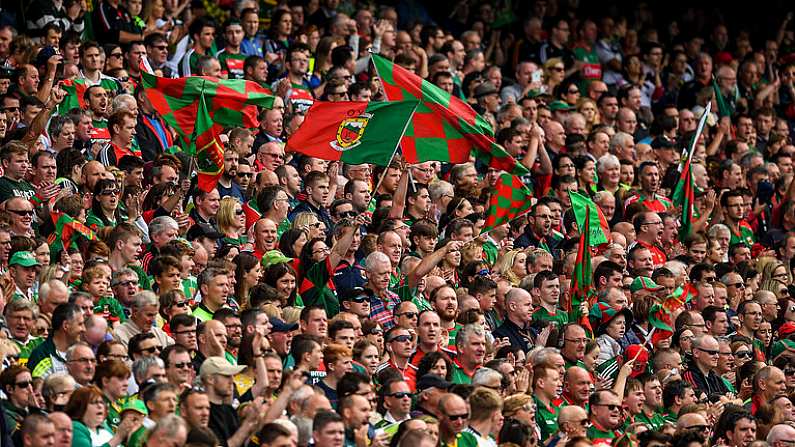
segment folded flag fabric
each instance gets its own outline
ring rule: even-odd
[[[495,189],[491,195],[489,202],[489,208],[485,223],[481,233],[485,233],[500,225],[504,224],[519,216],[528,212],[532,205],[531,203],[532,193],[517,176],[507,173],[502,173],[496,182]]]

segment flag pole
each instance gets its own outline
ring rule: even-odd
[[[382,183],[390,166],[392,163],[400,147],[400,141],[405,133],[411,121],[409,118],[406,122],[393,152],[378,182],[373,190],[373,194],[371,195],[371,199],[367,206],[369,210],[374,204],[376,198],[376,194]],[[410,118],[414,113],[419,104],[419,101],[416,101],[411,113]],[[409,173],[410,176],[410,170]]]

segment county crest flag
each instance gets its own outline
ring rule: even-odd
[[[338,160],[355,165],[369,163],[381,166],[388,165],[415,109],[418,105],[418,101],[372,102],[323,102],[317,101],[311,106],[303,123],[287,141],[286,150],[326,160]]]
[[[586,222],[586,212],[590,220],[589,227],[591,233],[589,239],[591,246],[598,246],[606,243],[611,242],[611,232],[607,220],[601,210],[589,197],[577,192],[569,191],[569,194],[578,228],[585,228]]]
[[[223,144],[219,139],[222,128],[212,120],[205,101],[205,97],[201,95],[198,101],[198,111],[195,121],[193,141],[195,141],[196,153],[196,159],[198,175],[198,187],[205,192],[210,192],[216,185],[219,178],[223,172],[224,166],[224,148]]]

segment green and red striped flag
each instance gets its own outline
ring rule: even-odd
[[[255,128],[259,126],[257,107],[272,108],[274,98],[267,90],[254,82],[243,80],[228,80],[195,76],[170,79],[157,77],[142,71],[142,81],[147,97],[156,111],[161,115],[166,122],[178,132],[183,139],[183,150],[190,155],[196,155],[195,148],[190,137],[194,135],[194,126],[199,116],[199,100],[202,95],[205,99],[205,108],[209,115],[211,121],[223,127],[236,127]]]
[[[55,253],[63,249],[67,249],[72,245],[75,238],[81,236],[90,241],[96,239],[96,234],[89,228],[65,213],[57,211],[53,211],[51,215],[52,220],[55,226],[55,231],[48,238],[48,243],[51,248],[51,252]]]
[[[379,55],[373,54],[372,59],[383,86],[386,97],[391,101],[412,100],[420,101],[401,141],[401,151],[405,160],[409,163],[418,163],[432,160],[453,163],[464,163],[469,161],[470,153],[474,152],[476,157],[490,167],[522,176],[530,172],[495,142],[493,129],[490,123],[465,102],[415,74]]]
[[[489,202],[489,208],[484,226],[480,234],[484,234],[498,226],[504,224],[517,217],[529,211],[532,205],[531,203],[532,193],[517,176],[507,173],[502,173],[497,180],[494,191],[491,195]]]
[[[317,101],[311,106],[303,123],[287,141],[286,150],[326,160],[340,160],[346,163],[355,165],[370,163],[380,166],[388,166],[417,105],[417,101],[371,102],[323,102]]]
[[[596,296],[593,286],[593,280],[591,256],[591,242],[590,219],[591,219],[590,206],[586,206],[584,216],[584,221],[580,229],[580,238],[574,271],[572,276],[568,300],[564,300],[563,309],[568,313],[569,321],[576,322],[582,326],[588,333],[592,334],[593,330],[590,323],[587,312],[582,312],[581,303],[587,303],[589,309]]]
[[[597,246],[611,242],[611,233],[609,225],[604,215],[601,210],[591,199],[584,195],[574,191],[570,191],[569,194],[578,227],[581,229],[585,227],[586,219],[586,212],[589,216],[591,222],[598,222],[598,225],[590,225],[590,242],[592,246]]]
[[[204,95],[199,96],[197,115],[195,119],[194,134],[190,141],[195,141],[197,169],[198,173],[198,187],[202,190],[208,192],[215,188],[219,178],[223,172],[224,166],[224,148],[223,143],[219,140],[219,136],[222,130],[221,126],[213,122],[206,104]]]
[[[680,241],[684,241],[691,232],[695,213],[695,183],[691,167],[692,158],[697,143],[704,129],[707,118],[711,111],[711,102],[708,102],[704,112],[701,117],[686,157],[685,156],[679,166],[680,176],[672,196],[672,202],[675,207],[681,208],[682,215],[681,220],[682,223],[679,230],[679,237]]]

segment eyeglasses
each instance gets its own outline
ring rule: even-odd
[[[15,210],[7,209],[8,212],[21,216],[32,216],[35,212],[31,210]]]
[[[469,418],[469,413],[463,413],[465,414],[450,415],[446,415],[447,418],[451,421],[461,420],[465,420]]]
[[[643,225],[661,225],[664,223],[661,221],[656,221],[652,222],[644,222]]]
[[[717,350],[709,350],[698,347],[694,348],[698,350],[699,350],[711,356],[714,356],[719,355],[720,352]]]
[[[127,280],[129,281],[125,281],[117,283],[118,286],[128,287],[133,286],[133,285],[137,287],[138,285],[138,281],[134,280]]]
[[[18,388],[27,388],[32,386],[32,381],[26,381],[22,382],[18,382],[14,385]]]
[[[145,352],[151,354],[156,353],[154,352],[159,352],[161,351],[161,347],[159,346],[154,346],[147,348],[139,349],[139,353],[141,353]]]
[[[565,341],[577,344],[587,344],[587,341],[589,341],[585,338],[580,338],[578,339],[564,339],[564,341]]]
[[[167,45],[155,45],[157,46],[152,46],[152,48],[162,51],[168,50],[167,49]]]
[[[398,317],[403,316],[405,316],[410,319],[413,319],[418,317],[418,313],[416,312],[406,312],[398,314]]]
[[[178,369],[181,369],[192,368],[192,364],[189,362],[182,362],[178,363],[174,363],[173,366]]]
[[[387,395],[387,396],[400,399],[405,398],[410,398],[412,397],[412,393],[408,392],[394,392],[396,393],[391,393]]]
[[[390,344],[392,342],[406,342],[411,341],[412,337],[409,335],[400,335],[393,337],[389,340]]]
[[[242,177],[249,178],[253,177],[253,173],[247,172],[240,172],[235,175],[238,177]]]

